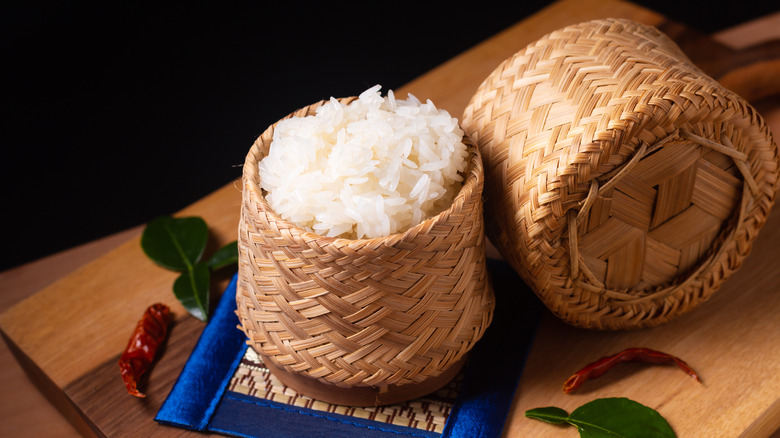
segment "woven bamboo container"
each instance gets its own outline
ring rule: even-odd
[[[480,339],[493,317],[494,298],[486,267],[482,196],[483,170],[479,150],[466,138],[470,156],[464,184],[450,208],[402,233],[381,238],[353,240],[316,235],[280,218],[268,205],[259,184],[258,161],[267,155],[277,121],[258,138],[247,155],[243,173],[243,198],[239,228],[239,277],[237,287],[237,314],[248,341],[272,372],[289,387],[322,401],[348,405],[376,405],[393,403],[418,397],[436,390],[454,377],[472,346]],[[320,102],[288,115],[301,117],[314,113]]]
[[[546,35],[503,62],[481,84],[464,113],[462,123],[467,134],[479,145],[485,163],[486,225],[489,239],[548,307],[563,320],[577,327],[608,330],[645,328],[668,322],[704,303],[742,263],[774,203],[778,181],[778,149],[765,122],[752,106],[698,69],[669,38],[656,28],[621,19],[603,19],[570,26]]]

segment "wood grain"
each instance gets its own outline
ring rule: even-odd
[[[652,11],[627,2],[617,1],[557,1],[517,25],[511,27],[416,79],[397,90],[396,95],[403,98],[408,92],[422,100],[430,98],[438,106],[447,110],[452,114],[460,117],[478,86],[496,66],[522,48],[553,30],[583,21],[612,16],[632,19],[646,24],[658,26],[665,22],[662,16]]]
[[[137,436],[139,429],[169,437],[172,431],[158,426],[148,412],[156,412],[183,366],[204,325],[188,316],[171,292],[172,283],[176,275],[153,264],[143,253],[140,246],[140,235],[136,234],[124,243],[18,304],[0,317],[0,323],[7,342],[29,371],[32,365],[41,370],[35,382],[82,434],[100,436]],[[171,333],[171,344],[182,350],[180,354],[164,354],[149,377],[149,398],[139,401],[128,397],[118,379],[117,361],[135,324],[149,304],[157,301],[168,304],[176,316]],[[178,216],[199,215],[210,225],[209,252],[235,238],[241,195],[235,184],[228,185],[179,212]],[[222,277],[214,286],[215,291],[223,290],[228,282]],[[115,424],[117,417],[124,419],[134,418],[134,422]],[[78,406],[78,413],[73,412],[72,405]],[[158,377],[162,378],[162,387],[158,386]]]
[[[603,394],[618,394],[656,405],[682,436],[766,437],[780,426],[780,359],[776,339],[780,339],[776,322],[780,276],[777,266],[780,218],[775,210],[745,265],[710,302],[681,320],[656,329],[630,333],[594,333],[572,328],[546,314],[533,348],[506,429],[505,436],[576,436],[576,432],[524,419],[524,408],[556,404],[568,408]],[[187,316],[169,292],[174,275],[150,263],[141,252],[137,233],[123,244],[21,302],[0,316],[0,328],[30,374],[40,370],[42,388],[85,436],[203,436],[186,431],[157,425],[152,419],[185,362],[204,325]],[[411,92],[459,115],[479,83],[498,63],[538,37],[557,28],[589,19],[611,16],[629,18],[666,29],[685,29],[652,12],[622,1],[566,0],[556,3],[395,91],[399,97]],[[148,378],[149,399],[141,401],[126,396],[118,378],[115,364],[132,328],[145,307],[155,299],[169,304],[177,315],[165,353]],[[702,374],[705,384],[697,385],[674,368],[627,366],[586,385],[578,395],[564,397],[559,387],[571,371],[586,362],[626,346],[641,344],[680,354]],[[235,238],[241,192],[231,183],[179,213],[202,216],[212,228],[212,248]],[[728,52],[706,37],[681,31],[674,36],[695,60]],[[755,96],[776,132],[780,132],[776,101],[762,94]],[[695,51],[704,44],[717,52]],[[720,435],[702,433],[703,428],[719,431]]]
[[[713,298],[688,316],[653,329],[635,332],[601,333],[578,330],[545,316],[520,382],[507,435],[541,436],[549,431],[550,426],[522,417],[526,409],[551,405],[570,410],[594,398],[626,396],[656,409],[668,420],[679,436],[736,437],[768,436],[780,426],[780,351],[777,347],[780,331],[776,316],[780,310],[776,259],[780,236],[780,211],[774,211],[746,263]],[[700,374],[704,383],[700,385],[674,367],[623,366],[600,378],[587,383],[576,394],[566,395],[560,389],[564,379],[578,368],[602,356],[635,346],[652,348],[682,356]]]
[[[35,364],[28,364],[24,370],[19,363],[29,359],[23,356],[17,362],[7,343],[0,343],[0,386],[4,389],[0,400],[0,436],[34,436],[40,438],[66,438],[80,435],[69,421],[49,402],[44,394],[36,389],[36,384],[41,387],[44,383],[39,379],[33,384],[30,368]],[[0,312],[4,312],[24,299],[95,259],[105,254],[140,233],[142,228],[138,226],[79,246],[0,273],[0,283],[3,287],[0,296]],[[55,393],[60,393],[59,388],[54,387]]]

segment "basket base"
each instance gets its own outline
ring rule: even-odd
[[[378,406],[399,403],[418,398],[434,392],[449,383],[458,373],[464,365],[466,358],[464,357],[438,376],[429,378],[420,383],[416,383],[401,385],[389,385],[385,387],[359,387],[345,388],[325,383],[313,378],[284,370],[275,366],[269,361],[265,361],[265,367],[284,384],[298,393],[326,403],[349,406]]]

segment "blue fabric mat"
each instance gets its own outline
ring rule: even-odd
[[[245,334],[236,327],[240,323],[235,313],[236,276],[232,279],[169,395],[154,419],[164,425],[239,437],[256,438],[339,437],[352,438],[356,436],[372,438],[403,437],[440,438],[498,438],[501,434],[543,306],[505,262],[489,259],[488,266],[496,295],[497,304],[493,322],[482,339],[476,344],[464,369],[464,377],[454,404],[441,433],[294,406],[245,395],[227,390],[229,383],[246,351]]]

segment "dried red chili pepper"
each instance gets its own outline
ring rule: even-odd
[[[160,345],[162,344],[167,336],[168,326],[172,320],[172,314],[167,306],[159,302],[149,307],[138,322],[125,350],[119,360],[120,372],[129,393],[138,397],[146,397],[137,388],[140,376],[149,369]]]
[[[624,362],[635,361],[649,363],[674,363],[699,382],[701,382],[700,378],[690,366],[682,360],[672,355],[658,351],[646,348],[629,348],[614,355],[602,358],[587,365],[567,379],[563,386],[564,393],[570,393],[580,387],[585,380],[597,378],[615,365]]]

